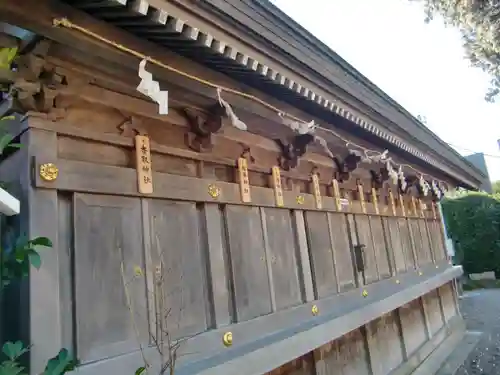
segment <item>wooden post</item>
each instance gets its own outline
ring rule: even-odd
[[[380,212],[378,204],[378,200],[377,193],[376,189],[372,187],[372,201],[374,206],[375,212],[378,216],[380,213]]]
[[[312,176],[313,192],[315,200],[316,208],[321,210],[322,206],[322,201],[320,187],[319,182],[319,178],[317,173],[313,173]]]
[[[272,183],[274,191],[275,201],[276,206],[281,207],[285,206],[284,205],[283,192],[281,179],[280,170],[278,166],[274,166],[273,168],[272,166]]]
[[[411,199],[413,214],[414,216],[418,217],[418,213],[416,201],[415,197],[412,194]]]
[[[396,210],[394,194],[393,194],[392,190],[393,189],[389,190],[389,203],[391,207],[392,215],[395,216],[396,216]]]
[[[249,179],[248,170],[248,163],[246,158],[240,157],[238,160],[239,186],[240,184],[240,194],[242,202],[246,203],[250,203],[251,199]]]
[[[402,216],[406,217],[406,211],[405,207],[404,198],[402,194],[401,195],[400,193],[399,198],[401,209]]]
[[[153,193],[153,189],[152,172],[151,163],[150,142],[148,137],[144,135],[135,135],[136,166],[138,181],[138,191],[143,194],[149,194]]]
[[[335,200],[336,207],[337,211],[342,211],[341,202],[341,200],[339,186],[337,178],[332,180],[333,193]]]
[[[367,213],[366,209],[365,198],[362,184],[360,183],[358,183],[358,190],[359,198],[361,206],[362,213],[366,214]]]

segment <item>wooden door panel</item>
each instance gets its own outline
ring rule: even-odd
[[[227,205],[226,210],[226,220],[233,281],[236,316],[238,321],[246,321],[262,315],[272,312],[269,278],[267,269],[264,239],[260,214],[258,207],[236,206]]]
[[[168,310],[166,323],[173,338],[186,337],[204,331],[207,327],[208,316],[207,311],[207,295],[205,286],[207,282],[206,271],[200,248],[200,229],[198,212],[194,203],[159,200],[148,200],[149,239],[150,257],[153,283],[157,287],[152,290],[159,295],[153,298],[154,302],[152,307],[155,311],[155,316],[165,316]],[[161,270],[160,275],[156,274],[157,270]],[[157,299],[161,296],[162,300]]]
[[[353,265],[351,249],[352,248],[349,240],[347,224],[345,215],[341,213],[330,213],[329,216],[331,232],[331,238],[334,251],[335,268],[337,272],[339,287],[341,292],[352,289],[356,286]]]
[[[312,266],[313,280],[314,280],[317,298],[322,298],[337,293],[337,286],[332,246],[330,236],[327,213],[314,211],[307,211],[305,215],[310,256]]]
[[[78,358],[86,362],[139,349],[132,321],[132,310],[141,341],[147,344],[149,337],[149,326],[146,301],[146,287],[144,278],[134,279],[136,267],[144,268],[143,238],[140,199],[97,195],[74,194],[75,271],[75,298]]]
[[[271,258],[272,279],[274,287],[277,311],[298,304],[302,301],[301,294],[301,288],[299,282],[298,266],[296,254],[297,245],[293,231],[290,211],[285,209],[271,208],[265,208],[263,211],[265,216],[268,254]]]

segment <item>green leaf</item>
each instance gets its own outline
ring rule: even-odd
[[[5,355],[12,361],[13,361],[29,350],[28,348],[24,348],[23,343],[19,341],[14,342],[6,342],[3,346],[2,350]]]
[[[29,241],[27,243],[33,246],[39,246],[52,247],[53,245],[50,239],[46,237],[36,237],[36,238]]]
[[[5,116],[1,118],[0,117],[0,121],[2,121],[15,120],[15,116],[11,115],[9,116]]]
[[[49,360],[45,369],[42,375],[61,375],[73,369],[76,362],[72,356],[67,349],[61,349],[56,357]]]
[[[34,250],[30,250],[29,255],[29,257],[31,265],[37,269],[40,269],[41,265],[41,258],[38,252]]]
[[[5,149],[14,138],[13,135],[9,134],[4,134],[0,139],[0,154],[2,154]]]
[[[5,361],[0,364],[0,375],[25,375],[27,374],[23,372],[25,368],[21,366],[17,363],[13,361]]]
[[[146,367],[142,366],[143,367],[139,367],[135,372],[135,375],[141,375],[145,373],[146,371]]]

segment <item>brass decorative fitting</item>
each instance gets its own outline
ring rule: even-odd
[[[318,309],[317,305],[313,305],[311,309],[312,314],[315,316],[317,316],[319,313],[319,307]]]
[[[228,347],[232,345],[233,341],[233,337],[232,332],[226,332],[223,336],[223,342],[224,346]]]
[[[40,165],[39,170],[39,174],[41,178],[45,181],[50,182],[54,181],[57,179],[59,170],[58,169],[56,165],[52,163],[45,163]]]
[[[208,193],[211,197],[215,199],[219,197],[221,192],[220,188],[213,184],[210,184],[208,187]]]

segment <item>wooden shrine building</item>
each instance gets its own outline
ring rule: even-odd
[[[269,2],[256,0],[4,0],[0,2],[0,58],[1,116],[14,115],[16,119],[3,121],[24,147],[2,155],[0,179],[11,184],[10,191],[21,200],[21,214],[8,225],[20,233],[51,238],[54,248],[41,250],[42,266],[9,295],[8,315],[3,323],[10,338],[33,344],[29,354],[30,374],[40,374],[47,360],[66,347],[79,359],[78,374],[132,374],[142,367],[150,374],[200,375],[314,375],[409,374],[440,348],[453,348],[465,332],[458,308],[454,282],[462,268],[452,266],[446,254],[438,203],[444,191],[459,186],[476,190],[485,177],[371,82]]]

